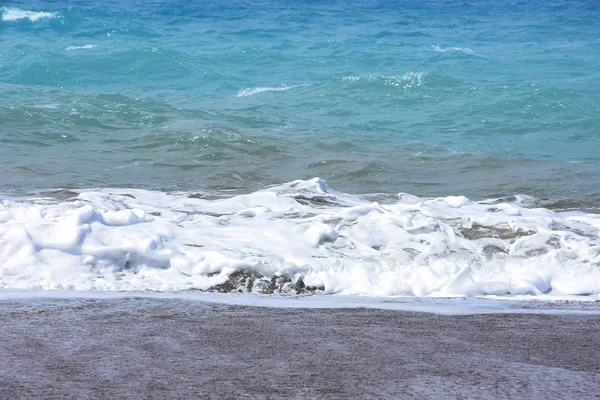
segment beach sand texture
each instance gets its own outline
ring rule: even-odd
[[[117,299],[29,299],[5,300],[0,303],[0,347],[0,399],[45,398],[410,398],[453,398],[470,399],[493,398],[597,398],[600,391],[600,317],[596,315],[493,314],[454,316],[369,309],[281,309],[224,305],[174,299],[130,298]]]

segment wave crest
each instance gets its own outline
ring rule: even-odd
[[[353,82],[383,82],[384,86],[400,87],[406,89],[413,87],[418,87],[423,85],[426,74],[425,72],[409,72],[401,75],[377,75],[373,74],[356,76],[345,76],[341,78],[342,81]]]
[[[257,87],[241,89],[234,97],[246,97],[255,95],[259,93],[271,91],[285,91],[299,87],[303,87],[310,86],[307,84],[303,84],[299,85],[294,85],[292,86],[282,85],[278,87]]]
[[[8,22],[9,21],[15,21],[23,19],[28,19],[33,22],[37,21],[41,19],[54,18],[59,14],[55,12],[33,11],[23,10],[16,8],[7,7],[3,7],[2,21]]]
[[[97,45],[87,44],[86,45],[76,46],[69,46],[66,48],[65,49],[66,51],[70,51],[86,49],[92,49],[97,47]]]
[[[296,181],[248,194],[225,198],[217,198],[194,193],[167,193],[128,189],[109,189],[75,192],[61,191],[56,199],[3,200],[0,206],[0,288],[19,289],[130,290],[203,290],[269,293],[338,293],[350,295],[393,296],[565,295],[599,296],[600,292],[600,215],[577,212],[558,213],[542,208],[527,208],[519,204],[496,201],[473,202],[461,195],[427,199],[401,194],[383,204],[333,190],[323,180],[316,178],[308,181]]]
[[[475,54],[474,50],[470,48],[456,47],[442,47],[439,45],[431,45],[430,49],[436,52],[444,53],[451,52],[456,52],[471,55]]]

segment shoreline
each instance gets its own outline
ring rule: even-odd
[[[165,292],[147,291],[89,291],[67,290],[33,290],[1,289],[0,294],[0,306],[3,302],[20,301],[54,301],[113,300],[130,298],[139,299],[194,302],[227,306],[285,309],[357,309],[361,308],[402,312],[411,312],[444,315],[509,314],[545,314],[600,315],[600,298],[596,296],[574,296],[570,295],[560,296],[536,295],[512,296],[485,296],[467,297],[463,296],[443,297],[431,297],[403,296],[385,297],[335,294],[267,294],[206,291],[197,291],[193,290]]]
[[[111,398],[419,398],[593,398],[600,390],[600,314],[521,314],[507,311],[488,314],[449,315],[368,308],[275,308],[246,306],[171,298],[123,296],[111,298],[18,298],[0,300],[0,332],[4,357],[0,357],[0,398]]]

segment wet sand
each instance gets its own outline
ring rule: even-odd
[[[307,398],[474,398],[597,398],[600,393],[600,315],[493,314],[454,316],[370,309],[276,309],[203,303],[195,301],[130,297],[118,299],[25,299],[0,301],[0,399],[38,398]]]

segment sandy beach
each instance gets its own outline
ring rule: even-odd
[[[491,314],[448,316],[425,313],[367,309],[280,309],[204,303],[195,301],[131,297],[116,299],[5,299],[0,302],[0,399],[42,398],[432,398],[597,398],[600,388],[600,315]]]

